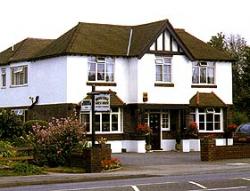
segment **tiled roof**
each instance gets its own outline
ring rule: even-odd
[[[181,40],[192,55],[195,60],[203,60],[210,61],[208,60],[223,61],[233,61],[233,59],[226,53],[210,46],[209,45],[190,34],[183,29],[175,29],[175,31],[180,38]]]
[[[43,49],[49,44],[53,41],[49,39],[40,39],[32,38],[28,38],[24,40],[7,49],[0,53],[0,65],[9,64],[7,63],[13,62],[24,61],[34,57],[37,53]]]
[[[164,29],[168,28],[170,33],[174,36],[190,60],[206,60],[229,61],[233,60],[226,54],[210,46],[181,29],[174,29],[171,25],[168,20],[164,20],[146,24],[134,26],[126,26],[102,24],[86,23],[80,23],[58,38],[54,40],[42,39],[36,39],[28,38],[14,45],[14,51],[12,51],[12,47],[0,53],[0,64],[9,64],[7,63],[28,60],[33,60],[65,55],[96,55],[119,56],[130,56],[141,57],[146,53],[151,45],[164,30]],[[130,49],[129,47],[129,42],[130,40]]]
[[[197,92],[190,100],[190,106],[195,107],[224,107],[227,105],[213,92],[209,93],[205,93]]]
[[[110,94],[110,105],[113,106],[123,106],[125,104],[116,94],[116,92],[109,90],[107,91],[99,91],[99,93]],[[84,98],[87,99],[91,99],[91,97],[92,96],[88,95]]]

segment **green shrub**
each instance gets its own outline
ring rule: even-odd
[[[78,119],[67,118],[65,119],[54,119],[53,122],[49,123],[48,128],[45,128],[40,125],[36,125],[33,129],[33,139],[34,157],[36,164],[41,165],[47,165],[51,167],[62,165],[61,166],[68,164],[69,166],[70,164],[71,153],[74,148],[80,142],[84,142],[85,140],[86,132],[84,126],[80,123]]]
[[[33,126],[37,126],[38,125],[42,127],[46,127],[44,128],[48,127],[48,122],[41,120],[30,120],[26,122],[25,122],[23,126],[23,129],[24,133],[28,134],[32,132],[33,132]]]
[[[0,141],[0,157],[14,157],[16,155],[16,151],[14,147],[12,146],[10,142],[6,141]]]
[[[243,123],[249,122],[249,120],[247,115],[248,114],[244,112],[240,112],[236,111],[238,112],[234,112],[232,122],[237,125],[239,125]]]
[[[19,163],[14,163],[14,165],[12,167],[13,170],[16,174],[21,175],[31,175],[40,174],[42,173],[42,169],[40,167],[30,164],[29,164],[26,162],[22,163],[18,162]]]
[[[0,139],[10,139],[21,136],[22,134],[22,123],[23,125],[22,119],[13,112],[10,110],[0,109]]]

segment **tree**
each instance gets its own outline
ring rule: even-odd
[[[217,33],[216,37],[212,35],[211,40],[207,43],[211,46],[220,50],[226,51],[235,61],[232,66],[233,89],[233,100],[236,110],[240,111],[244,111],[248,113],[248,116],[250,116],[250,112],[248,108],[250,108],[250,102],[247,100],[250,100],[250,48],[248,47],[246,42],[244,38],[239,35],[233,35],[227,36],[222,33]]]

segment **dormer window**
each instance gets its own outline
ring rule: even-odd
[[[156,56],[155,62],[156,66],[156,82],[171,82],[172,78],[171,73],[172,58],[170,57],[166,57]]]
[[[215,84],[215,63],[213,62],[207,62],[201,61],[203,62],[194,62],[192,68],[192,83],[195,84]]]
[[[114,59],[109,57],[89,57],[88,60],[88,81],[92,81],[107,82],[113,82],[114,80]]]

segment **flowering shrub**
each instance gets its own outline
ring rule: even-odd
[[[198,136],[198,127],[196,122],[194,121],[190,122],[190,123],[187,128],[185,134],[185,138],[197,138]]]
[[[235,124],[229,124],[227,128],[225,130],[225,137],[227,138],[231,138],[233,135],[233,131],[234,133],[237,127],[237,125]]]
[[[97,140],[98,144],[106,144],[107,142],[107,138],[101,137],[98,139]]]
[[[104,170],[108,170],[115,169],[121,167],[121,162],[116,158],[112,158],[109,160],[103,160],[101,161],[101,165]]]
[[[70,160],[72,149],[77,146],[78,143],[85,141],[85,137],[86,133],[85,129],[81,123],[77,119],[69,118],[63,118],[61,119],[53,119],[48,125],[48,127],[44,126],[38,125],[33,126],[32,140],[34,148],[34,154],[35,162],[40,165],[44,165],[55,166],[61,165],[70,164]]]
[[[237,125],[235,124],[229,124],[228,126],[228,130],[230,130],[235,131],[237,127]]]
[[[151,128],[146,124],[138,124],[136,129],[137,133],[145,135],[153,133],[152,132]]]

